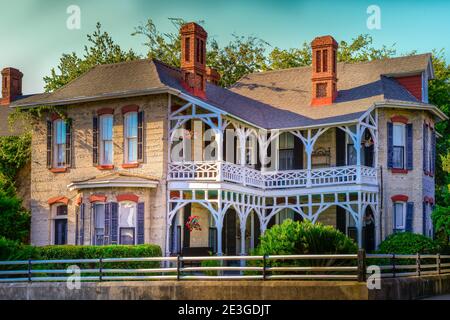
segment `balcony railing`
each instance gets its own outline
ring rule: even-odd
[[[225,181],[265,189],[276,189],[323,186],[341,184],[377,184],[377,174],[375,168],[363,166],[348,166],[324,168],[308,170],[272,171],[261,171],[251,168],[226,162],[182,162],[169,164],[169,180],[194,181]]]

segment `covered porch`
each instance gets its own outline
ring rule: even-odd
[[[259,238],[267,229],[288,219],[296,221],[308,220],[314,223],[318,222],[335,227],[357,242],[359,247],[374,250],[380,241],[378,203],[378,196],[376,190],[366,191],[346,191],[326,192],[312,195],[307,194],[284,196],[274,196],[254,195],[228,190],[197,190],[172,190],[170,193],[168,221],[167,222],[166,255],[181,254],[191,248],[198,248],[204,254],[209,252],[219,255],[247,255],[258,245]],[[201,229],[190,232],[185,225],[190,216],[197,216]]]

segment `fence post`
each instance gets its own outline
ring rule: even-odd
[[[358,268],[358,282],[365,282],[366,280],[366,254],[364,249],[359,249],[358,252],[357,260]]]
[[[436,261],[437,269],[437,274],[439,275],[441,272],[441,261],[440,252],[439,254],[438,252]]]
[[[421,274],[421,266],[420,255],[421,254],[417,253],[416,262],[416,270],[417,276],[420,276]]]
[[[31,259],[28,259],[28,282],[31,282],[32,281],[31,276],[32,278],[32,271],[31,273],[32,267]]]
[[[177,281],[180,280],[180,272],[181,262],[180,255],[177,255]]]
[[[103,260],[101,257],[99,260],[99,281],[102,281],[103,275]]]
[[[263,255],[263,280],[266,280],[266,255]]]
[[[397,277],[396,276],[396,262],[395,258],[396,260],[395,254],[392,254],[391,262],[392,266],[392,270],[393,278]]]

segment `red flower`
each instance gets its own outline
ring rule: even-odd
[[[202,230],[200,225],[199,222],[199,217],[197,216],[190,216],[187,221],[185,225],[189,230],[191,233],[193,230],[197,230],[201,231]]]

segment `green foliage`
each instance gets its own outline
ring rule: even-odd
[[[395,233],[387,237],[379,246],[378,253],[393,254],[414,254],[418,253],[425,254],[433,254],[439,252],[439,246],[436,242],[429,238],[420,234],[418,234],[407,232],[398,232],[400,233]]]
[[[157,59],[169,65],[176,67],[180,67],[181,41],[178,31],[185,22],[183,19],[175,18],[169,18],[169,19],[177,32],[169,33],[161,33],[157,28],[152,19],[148,19],[144,24],[137,26],[131,35],[144,37],[145,41],[143,45],[147,47],[147,57],[150,59]]]
[[[357,246],[354,241],[336,229],[331,226],[326,226],[319,223],[314,224],[308,221],[302,222],[295,222],[290,219],[286,219],[281,225],[275,225],[261,236],[259,246],[250,254],[259,256],[266,255],[288,255],[311,254],[353,254],[357,252]],[[267,265],[272,267],[279,266],[322,266],[351,265],[355,263],[355,260],[350,260],[341,259],[337,260],[331,259],[311,259],[303,260],[267,260]],[[248,266],[262,266],[262,261],[254,260],[247,263]],[[255,272],[247,272],[247,274],[255,274]]]
[[[397,53],[393,46],[389,47],[383,46],[379,49],[373,47],[373,39],[368,33],[355,38],[349,43],[342,41],[339,44],[337,58],[339,62],[345,62],[349,63],[376,60],[393,57]],[[268,61],[265,69],[270,70],[284,69],[288,68],[306,66],[310,65],[312,61],[310,43],[304,42],[300,48],[281,49],[276,47],[270,53],[268,57]]]
[[[357,252],[357,246],[354,241],[338,230],[330,226],[326,226],[319,223],[314,224],[308,221],[302,222],[297,222],[287,219],[280,225],[275,225],[264,233],[261,237],[259,246],[255,250],[255,255],[273,255],[296,254],[348,254]]]
[[[25,165],[30,160],[31,148],[31,134],[26,133],[20,136],[0,137],[0,235],[9,239],[21,241],[26,241],[28,237],[30,225],[30,213],[22,207],[22,201],[16,195],[15,179],[19,169]]]
[[[18,197],[9,195],[5,191],[0,190],[0,236],[2,236],[12,240],[26,241],[28,237],[30,226],[30,216],[29,212],[22,207],[22,201]]]
[[[450,183],[449,153],[450,143],[450,127],[448,121],[442,121],[436,124],[436,131],[441,134],[443,138],[438,138],[436,148],[437,153],[436,166],[436,204],[443,206],[450,207],[450,196],[448,186]],[[437,51],[435,50],[432,57],[433,63],[433,67],[435,75],[435,79],[431,80],[429,84],[429,99],[430,103],[435,105],[448,116],[450,116],[450,65],[445,61],[444,50]]]
[[[4,175],[4,179],[14,179],[16,175],[18,170],[22,167],[30,160],[31,154],[31,133],[26,133],[19,136],[14,136],[0,137],[0,175]]]
[[[114,258],[162,257],[162,252],[160,246],[148,244],[131,246],[119,245],[97,246],[77,246],[73,245],[53,246],[36,247],[34,246],[21,244],[17,241],[8,240],[4,238],[0,237],[0,260],[26,260],[30,259],[35,260],[60,260],[83,259]],[[159,262],[128,262],[123,262],[103,263],[103,268],[156,268],[160,266]],[[32,267],[35,269],[57,269],[68,268],[67,264],[37,264]],[[76,264],[81,268],[99,268],[98,264],[94,263],[86,263],[82,264]],[[5,269],[11,269],[7,267]]]
[[[201,262],[201,267],[220,267],[222,264],[222,262],[218,260],[205,260]],[[214,276],[219,275],[219,271],[209,270],[203,272],[208,276]],[[211,251],[210,254],[211,255],[212,255]]]
[[[281,49],[276,47],[269,53],[268,58],[268,64],[265,69],[277,70],[280,69],[284,69],[296,67],[307,66],[312,63],[311,51],[309,43],[304,42],[300,48]]]
[[[126,51],[122,50],[120,46],[116,44],[108,33],[101,30],[101,24],[97,23],[95,32],[87,35],[88,43],[84,48],[84,53],[82,57],[78,57],[75,52],[68,54],[63,54],[58,65],[59,74],[53,67],[49,76],[44,77],[45,87],[45,92],[52,92],[63,86],[73,80],[97,65],[115,63],[133,60],[140,58],[133,50]]]
[[[449,241],[450,233],[450,207],[448,207],[437,205],[433,211],[432,216],[432,218],[436,234],[438,235],[443,244],[448,245]]]
[[[337,57],[338,61],[351,63],[356,62],[361,62],[368,61],[377,60],[394,57],[396,53],[394,46],[388,47],[384,45],[379,49],[372,46],[373,42],[373,38],[367,34],[363,34],[359,35],[355,38],[349,43],[345,41],[340,41],[338,51]]]

